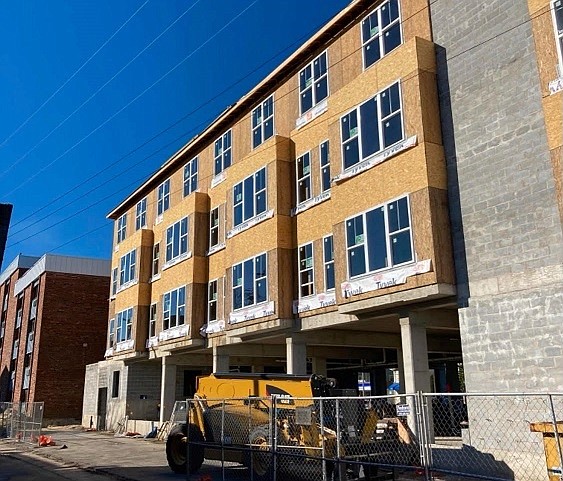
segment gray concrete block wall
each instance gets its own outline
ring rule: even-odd
[[[510,2],[470,0],[466,2],[430,2],[434,40],[438,47],[439,91],[450,188],[450,203],[456,264],[459,288],[460,319],[467,389],[473,391],[563,390],[563,352],[556,347],[563,344],[561,299],[563,287],[563,233],[556,202],[556,194],[544,122],[535,48],[526,0]]]

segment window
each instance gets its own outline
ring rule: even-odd
[[[109,330],[108,328],[109,334],[108,332],[109,347],[113,347],[115,344],[115,319],[110,319],[109,324]]]
[[[121,242],[125,239],[126,235],[127,214],[124,214],[118,218],[117,223],[117,243]]]
[[[252,136],[253,148],[256,148],[266,140],[274,135],[274,97],[271,95],[252,111]]]
[[[234,225],[236,226],[244,222],[261,213],[266,211],[266,168],[264,167],[253,175],[248,177],[234,187]]]
[[[163,328],[165,330],[185,324],[185,290],[185,286],[164,294],[163,299]]]
[[[325,51],[315,59],[300,72],[299,77],[300,107],[301,114],[305,113],[318,103],[328,96],[328,83],[327,52]]]
[[[347,220],[346,224],[347,252],[349,275],[353,277],[378,270],[413,261],[412,238],[411,234],[408,198],[404,197]]]
[[[341,135],[344,170],[366,159],[372,155],[394,144],[403,138],[401,103],[399,83],[397,82],[362,104],[341,118]]]
[[[364,68],[367,68],[401,44],[401,32],[399,6],[399,0],[388,0],[381,5],[361,22],[362,36]]]
[[[231,130],[227,130],[220,138],[215,141],[214,152],[214,164],[215,166],[214,171],[215,175],[217,175],[230,166],[232,162],[232,135]]]
[[[309,243],[299,247],[299,275],[300,297],[305,297],[314,294],[314,284],[313,251],[313,243]]]
[[[217,280],[209,281],[208,290],[208,322],[211,322],[217,320],[217,304],[218,288],[218,284]]]
[[[31,366],[26,366],[24,370],[23,389],[25,390],[29,389],[30,383]]]
[[[18,355],[19,345],[19,339],[15,339],[13,343],[12,357],[12,361],[13,360],[17,359]]]
[[[173,260],[188,252],[188,218],[187,216],[166,229],[166,262]]]
[[[23,295],[19,295],[17,300],[16,311],[16,325],[15,327],[16,329],[20,327],[22,322],[23,314],[23,302],[24,300]]]
[[[210,248],[216,246],[219,242],[219,207],[215,207],[217,208],[212,209],[210,213],[210,224],[209,245]]]
[[[147,198],[143,198],[136,206],[136,219],[135,223],[136,227],[136,230],[140,230],[142,228],[146,227],[146,220]]]
[[[557,42],[557,48],[558,52],[560,69],[559,74],[560,77],[563,77],[563,0],[554,0],[553,5],[553,17],[555,29],[555,34]]]
[[[133,308],[128,308],[118,313],[116,317],[117,321],[117,330],[116,339],[118,343],[121,342],[132,339],[132,328],[133,312]]]
[[[331,235],[325,237],[323,241],[323,251],[325,287],[327,291],[335,288],[335,282],[334,259],[334,251],[333,236]]]
[[[118,269],[117,267],[112,269],[112,282],[111,295],[114,296],[116,295],[118,286]]]
[[[161,243],[156,243],[153,247],[152,268],[152,274],[151,274],[154,278],[159,272],[160,244]]]
[[[133,250],[121,257],[120,262],[120,287],[127,283],[135,280],[136,256],[136,250]]]
[[[198,180],[198,157],[195,157],[185,165],[184,170],[184,186],[183,190],[184,198],[197,190]]]
[[[156,321],[157,307],[157,303],[153,303],[150,307],[149,316],[149,338],[157,336],[156,335]]]
[[[233,305],[234,310],[253,305],[263,302],[267,300],[267,278],[266,253],[250,259],[234,266],[232,275]]]
[[[330,190],[331,184],[330,167],[329,146],[329,142],[328,140],[320,144],[319,151],[320,164],[321,176],[321,192],[325,192]]]
[[[308,152],[303,155],[297,159],[297,205],[311,198],[312,194],[311,187],[311,170],[310,153]]]
[[[112,390],[111,392],[112,398],[118,398],[119,396],[120,373],[120,372],[121,371],[113,371],[112,376]]]
[[[169,209],[170,205],[170,179],[168,179],[158,187],[157,196],[157,214],[158,216],[162,215],[165,211]]]

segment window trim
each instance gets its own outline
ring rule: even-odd
[[[119,283],[118,292],[131,285],[137,280],[137,253],[135,248],[120,257],[119,266]],[[127,257],[129,257],[129,266],[127,266]]]
[[[394,198],[365,210],[352,216],[346,218],[344,221],[346,230],[346,222],[359,216],[363,216],[362,220],[365,234],[366,230],[366,219],[365,215],[369,212],[385,207],[384,215],[386,250],[387,258],[390,259],[389,265],[381,268],[370,271],[367,264],[369,256],[365,256],[365,264],[366,269],[363,273],[352,276],[350,273],[350,265],[348,253],[350,249],[358,246],[348,247],[348,242],[347,233],[345,233],[346,257],[347,279],[359,279],[370,276],[378,272],[384,272],[399,267],[405,266],[411,264],[416,263],[416,255],[414,245],[413,227],[410,200],[410,195],[406,194]],[[409,222],[410,238],[410,244],[412,259],[398,264],[393,264],[392,259],[390,245],[390,239],[387,206],[406,197]],[[364,253],[367,253],[366,248],[366,241],[364,240],[363,245]]]
[[[559,68],[558,77],[561,78],[563,77],[563,48],[562,44],[563,40],[563,29],[560,35],[557,27],[556,8],[555,4],[560,1],[562,11],[563,13],[563,2],[560,0],[551,0],[550,4],[551,6],[551,13],[557,52],[558,60],[558,66]]]
[[[189,216],[185,216],[167,227],[165,231],[165,240],[166,244],[165,249],[165,262],[163,266],[163,269],[168,267],[188,257],[190,252],[189,247]],[[173,252],[174,250],[174,229],[177,225],[179,230],[178,239],[178,255],[174,256]],[[182,234],[182,222],[186,221],[186,230],[185,234]],[[186,247],[184,253],[181,248],[182,244],[182,239],[185,239],[185,243]],[[168,233],[171,228],[172,232],[171,242],[168,241]],[[168,259],[168,253],[169,243],[171,247],[171,257]]]
[[[299,111],[301,116],[312,110],[321,102],[330,96],[329,67],[329,62],[328,49],[326,49],[322,52],[300,70],[298,74],[299,103]],[[316,98],[316,92],[314,86],[315,83],[319,81],[326,77],[327,87],[327,95],[318,101]],[[326,58],[326,71],[317,79],[314,74],[314,65],[315,61],[319,60],[324,54]],[[301,74],[310,66],[312,75],[311,80],[311,86],[306,86],[305,90],[301,90],[301,84],[300,80]],[[306,91],[310,88],[312,92],[312,104],[310,108],[306,110],[303,110],[302,101],[302,93]]]
[[[304,299],[316,295],[315,280],[315,261],[314,263],[315,253],[314,242],[311,241],[298,246],[298,271],[299,293],[299,299]],[[303,270],[300,263],[304,260],[309,259],[309,256],[304,259],[301,258],[301,250],[307,248],[309,245],[311,249],[311,266],[309,267],[305,266]],[[302,274],[307,271],[311,271],[311,282],[306,284],[302,284]],[[306,285],[310,285],[311,292],[309,294],[303,295],[303,289]]]
[[[147,197],[145,197],[137,203],[136,208],[135,226],[137,231],[143,228],[147,227],[146,217],[147,209]]]
[[[160,242],[160,241],[154,244],[153,245],[151,263],[151,279],[155,278],[159,275],[160,271]],[[155,268],[156,265],[156,270]]]
[[[360,21],[360,33],[362,56],[362,63],[363,71],[367,70],[404,43],[403,28],[403,23],[401,7],[401,2],[397,0],[398,12],[398,18],[385,27],[385,29],[378,32],[379,38],[378,45],[379,47],[380,59],[366,66],[365,47],[368,42],[373,39],[373,36],[364,41],[363,34],[363,30],[362,25],[364,21],[374,13],[378,13],[378,23],[381,24],[381,9],[392,0],[386,0],[371,11]],[[397,46],[389,52],[383,54],[382,39],[386,31],[388,31],[395,23],[399,23],[401,41]]]
[[[215,141],[213,145],[214,152],[214,163],[213,167],[214,177],[219,175],[232,165],[233,160],[232,157],[232,144],[233,142],[232,129],[228,129],[219,137]],[[229,165],[225,166],[225,154],[229,150],[230,156]],[[221,142],[221,152],[218,154],[216,154],[217,144],[219,142]],[[229,146],[226,148],[224,147],[225,143],[225,139],[228,134],[229,141]],[[219,171],[217,171],[217,162],[219,158],[221,167]]]
[[[268,96],[255,107],[251,112],[250,118],[251,130],[251,140],[252,150],[257,148],[268,140],[276,135],[275,126],[275,97],[273,92],[272,94]],[[263,115],[264,105],[271,99],[272,101],[272,112],[271,116],[267,117],[262,117],[257,126],[253,126],[253,121],[254,113],[260,108]],[[269,138],[265,138],[264,131],[264,125],[269,118],[272,122],[272,134]],[[258,128],[260,128],[261,136],[261,140],[258,144],[254,145],[254,131]]]
[[[318,148],[319,154],[319,174],[321,193],[329,192],[331,189],[331,170],[330,147],[330,143],[328,138],[320,143]],[[328,168],[328,188],[324,184],[323,169],[324,167]],[[326,144],[326,156],[327,162],[323,166],[323,162],[322,147]]]
[[[134,311],[133,307],[129,307],[120,311],[115,314],[116,330],[116,345],[122,342],[130,341],[133,337],[133,323]],[[130,315],[125,316],[126,312],[128,315],[130,311]],[[118,332],[121,334],[118,336]]]
[[[148,335],[149,338],[157,337],[156,326],[158,307],[158,302],[150,303],[149,310]]]
[[[335,266],[334,243],[334,234],[328,234],[330,235],[323,236],[322,240],[323,244],[323,276],[324,286],[325,292],[330,292],[335,291],[336,287],[336,275]],[[332,264],[333,273],[334,279],[334,287],[330,288],[328,287],[327,278],[327,266]],[[325,239],[332,238],[331,244],[332,246],[332,259],[327,262],[326,259],[326,246]]]
[[[117,267],[112,268],[112,278],[111,293],[111,297],[115,297],[118,291],[119,283],[119,266]]]
[[[218,290],[219,284],[218,279],[213,279],[208,282],[207,310],[207,323],[215,322],[219,319],[218,312],[219,299],[218,298]],[[212,284],[215,284],[215,292],[216,297],[213,299],[210,298]],[[211,305],[215,303],[215,318],[211,320]]]
[[[380,154],[393,146],[405,141],[404,111],[402,95],[401,80],[399,79],[380,90],[354,107],[348,110],[339,118],[340,138],[341,163],[342,172],[350,171],[359,165]],[[365,157],[363,155],[361,120],[361,107],[377,97],[377,118],[376,119],[380,141],[380,149],[372,153]],[[382,126],[385,120],[395,115],[400,111],[401,119],[401,138],[392,144],[383,147],[383,139]],[[396,85],[398,85],[399,101],[399,109],[393,112],[383,119],[381,116],[381,94],[389,90]],[[342,119],[350,114],[356,110],[357,122],[357,131],[354,137],[350,137],[345,142],[343,139],[343,134]],[[346,167],[345,162],[344,143],[349,143],[352,138],[358,138],[358,162]]]
[[[162,299],[162,331],[168,331],[179,327],[187,324],[186,314],[187,296],[187,286],[183,285],[171,290],[164,293]],[[170,322],[172,318],[172,294],[175,293],[176,297],[176,322],[173,327]],[[170,295],[168,317],[165,316],[166,296]],[[184,303],[180,305],[178,301],[180,292],[183,288],[184,292]],[[183,321],[180,325],[179,321],[180,317],[179,315],[179,311],[182,306],[183,308]]]
[[[231,269],[231,296],[232,312],[242,311],[246,309],[267,303],[269,300],[269,290],[268,275],[269,271],[268,264],[268,256],[267,252],[263,252],[245,259],[233,265]],[[239,283],[235,287],[234,280],[234,270],[236,266],[242,266],[242,281],[243,293],[244,291],[244,265],[247,261],[252,260],[254,266],[257,258],[262,256],[264,256],[264,259],[266,271],[264,276],[259,278],[256,277],[256,273],[255,269],[252,283],[253,287],[253,296],[254,300],[252,304],[244,305],[244,299],[241,300],[242,304],[241,307],[235,308],[235,288],[239,288]],[[266,281],[266,299],[262,301],[256,302],[256,282],[263,279]]]
[[[264,166],[234,185],[233,188],[233,211],[232,209],[233,229],[247,222],[268,211],[268,176],[267,167]],[[253,192],[252,196],[253,210],[253,215],[246,219],[244,218],[245,204],[245,198],[244,183],[249,178],[253,178]],[[255,179],[257,174],[262,171],[264,171],[264,188],[258,192],[256,189],[256,183]],[[263,211],[257,212],[257,205],[256,199],[258,194],[262,193],[263,192],[265,197],[264,206],[265,207]],[[242,218],[240,223],[236,224],[235,209],[239,206],[237,205],[242,205]],[[239,185],[242,186],[242,198],[240,202],[236,202],[235,191]]]
[[[123,213],[117,220],[117,231],[116,244],[118,244],[125,240],[126,236],[127,220],[127,213]]]
[[[301,204],[313,198],[313,190],[312,167],[312,158],[311,151],[307,151],[301,155],[296,158],[296,195],[297,205]],[[301,159],[306,159],[304,158],[308,157],[308,161],[309,169],[308,173],[303,175],[303,177],[299,177],[299,163]],[[305,182],[308,181],[309,185],[309,196],[300,200],[300,182]]]
[[[169,177],[157,187],[157,217],[161,217],[170,207],[170,190],[171,182]]]
[[[198,156],[195,156],[189,161],[184,165],[183,172],[183,198],[187,197],[198,190],[198,179],[199,165]],[[193,172],[193,168],[195,165],[195,172]],[[195,186],[191,185],[195,182]],[[187,171],[188,171],[188,175],[186,176]]]

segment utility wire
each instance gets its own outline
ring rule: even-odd
[[[2,147],[24,127],[66,86],[75,76],[79,74],[82,70],[115,36],[139,13],[150,0],[146,0],[110,37],[68,78],[23,122],[7,137],[0,144],[0,148]],[[5,170],[0,173],[0,177],[1,177],[14,167],[19,162],[19,158]]]
[[[196,0],[193,4],[178,17],[164,30],[131,59],[108,80],[84,101],[74,110],[51,130],[38,142],[15,161],[10,167],[0,175],[0,177],[27,157],[33,152],[46,140],[78,112],[104,89],[108,85],[126,69],[138,58],[165,34],[193,8],[202,0]],[[26,183],[25,181],[18,187],[10,192],[8,195],[14,192]],[[114,115],[116,115],[122,111],[120,110]],[[36,175],[43,171],[41,170]],[[110,117],[110,120],[114,117]]]

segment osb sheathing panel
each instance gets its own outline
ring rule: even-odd
[[[182,261],[177,264],[162,271],[160,279],[152,282],[152,296],[153,302],[158,296],[177,288],[195,282],[203,283],[207,282],[207,259],[199,256],[193,257]]]
[[[295,121],[299,113],[299,94],[296,76],[292,76],[292,78],[277,89],[274,96],[274,101],[275,105],[274,110],[275,119],[274,124],[274,130],[277,135],[288,137],[290,133],[295,127]]]
[[[112,255],[112,268],[116,267],[119,268],[120,258],[129,252],[141,246],[148,246],[153,244],[153,232],[149,229],[141,229],[127,236],[125,240],[118,244],[118,249],[116,252],[115,246]],[[134,229],[134,222],[132,227]],[[139,251],[137,255],[141,254]]]
[[[401,17],[403,36],[404,39],[408,40],[416,36],[431,41],[432,37],[431,26],[429,15],[430,15],[428,4],[428,0],[401,0]]]
[[[205,257],[206,255],[209,233],[209,214],[205,212],[196,212],[192,215],[193,223],[193,235],[192,252],[195,257]]]
[[[540,11],[542,11],[547,7],[548,9],[551,3],[551,0],[528,0],[528,5],[531,18],[532,17],[534,17],[543,12]]]
[[[549,149],[552,150],[563,145],[563,90],[553,95],[543,98],[543,107],[548,140]]]
[[[341,283],[347,280],[347,271],[345,223],[340,221],[334,228],[335,264],[337,301],[339,304],[383,295],[438,283],[454,283],[453,260],[449,232],[447,202],[447,193],[438,189],[425,189],[410,193],[411,222],[413,237],[415,259],[419,261],[428,259],[432,260],[432,272],[416,275],[408,278],[407,283],[388,288],[370,292],[347,299],[343,298],[340,287]]]
[[[145,342],[148,336],[148,325],[149,309],[149,305],[145,304],[141,304],[134,308],[134,315],[132,329],[132,338],[135,342],[134,350],[141,351],[145,349]]]
[[[212,279],[219,278],[225,274],[225,270],[227,265],[225,261],[225,255],[226,251],[224,249],[209,256],[208,260],[208,264],[209,278]]]
[[[207,305],[205,301],[207,294],[207,283],[196,283],[191,286],[191,295],[187,300],[189,308],[188,311],[190,318],[185,321],[190,324],[190,338],[199,338],[201,337],[199,333],[200,329],[206,321],[206,315]]]

